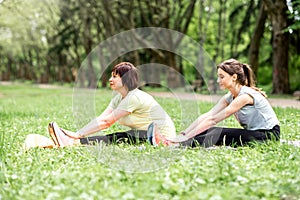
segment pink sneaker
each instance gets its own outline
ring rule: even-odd
[[[148,126],[147,134],[147,138],[149,143],[154,146],[159,146],[161,144],[164,146],[169,146],[169,142],[162,134],[158,133],[157,129],[156,124],[152,123]]]
[[[164,146],[169,146],[170,144],[170,143],[165,137],[165,136],[159,133],[154,133],[154,137],[155,141],[156,144],[160,144]]]
[[[61,147],[69,146],[73,146],[74,144],[74,139],[66,135],[59,127],[56,122],[51,122],[48,127],[49,133],[56,146]]]

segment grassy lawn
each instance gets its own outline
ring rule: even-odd
[[[300,148],[283,144],[273,143],[241,147],[235,150],[223,147],[213,150],[208,150],[203,148],[185,149],[154,148],[146,144],[131,146],[122,144],[118,145],[86,147],[81,146],[58,149],[32,149],[26,152],[22,148],[26,135],[35,133],[43,135],[48,137],[47,126],[50,121],[56,121],[60,126],[68,129],[75,130],[75,118],[73,114],[73,88],[43,89],[29,85],[0,86],[0,199],[124,199],[209,199],[213,200],[226,199],[300,199]],[[187,101],[179,102],[173,99],[163,98],[158,98],[158,100],[174,120],[176,127],[178,131],[192,122],[197,114],[195,110],[188,111],[191,102]],[[274,108],[281,122],[282,138],[290,140],[300,139],[300,110],[290,109]],[[95,113],[99,114],[108,104],[112,94],[110,90],[98,90],[95,96]],[[211,104],[198,102],[199,113],[210,109]],[[229,118],[221,125],[238,126],[233,118]],[[121,128],[115,125],[105,133],[116,131]],[[191,113],[188,116],[182,113]]]

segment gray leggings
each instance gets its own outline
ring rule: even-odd
[[[276,141],[280,139],[280,129],[279,125],[275,125],[271,130],[250,130],[235,128],[231,128],[213,127],[199,134],[193,138],[185,142],[179,143],[183,146],[188,146],[193,147],[200,146],[209,147],[215,145],[238,146],[242,146],[246,144],[254,141],[259,142],[263,142],[272,139]]]

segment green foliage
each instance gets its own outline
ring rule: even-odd
[[[296,55],[292,55],[290,61],[290,66],[294,66],[289,68],[290,69],[289,71],[290,81],[291,89],[292,91],[299,90],[300,90],[300,83],[299,79],[300,75],[300,57]]]
[[[258,69],[257,82],[262,85],[265,85],[271,82],[269,81],[272,80],[272,67],[270,66],[262,66]]]
[[[293,0],[288,3],[289,7],[289,12],[290,10],[289,17],[293,22],[292,23],[286,31],[291,31],[288,29],[294,30],[292,31],[299,30],[300,28],[300,12],[299,14],[300,6],[300,1],[298,0]]]
[[[213,150],[200,148],[175,150],[163,148],[154,148],[146,144],[141,146],[131,146],[121,145],[109,146],[98,155],[91,152],[89,148],[81,146],[61,149],[32,149],[25,153],[21,148],[26,135],[36,133],[48,136],[47,129],[48,122],[57,121],[60,126],[74,131],[74,121],[72,113],[72,101],[73,89],[65,87],[45,89],[34,86],[13,85],[11,86],[0,86],[0,124],[1,128],[0,147],[0,199],[155,199],[287,199],[300,199],[300,181],[299,175],[300,155],[300,148],[278,143],[258,144],[239,148],[235,150],[223,147]],[[176,159],[167,160],[161,168],[150,172],[140,173],[130,173],[120,170],[119,163],[129,158],[123,156],[135,153],[137,157],[152,154],[172,157],[174,152],[178,152]],[[274,108],[280,120],[282,131],[282,139],[299,139],[300,123],[299,125],[300,110],[287,108]],[[176,100],[169,98],[157,98],[175,122],[177,129],[194,120],[195,116],[191,115],[185,122],[180,121],[181,115],[181,108]],[[107,90],[96,90],[96,109],[100,111],[105,108],[111,97],[111,92]],[[205,112],[213,105],[209,103],[199,102],[199,112]],[[229,117],[223,125],[232,126],[237,126],[236,121]],[[116,131],[120,127],[113,127],[111,131]],[[154,164],[149,162],[145,167]],[[190,100],[183,103],[189,105]],[[116,155],[117,150],[123,151]]]
[[[35,46],[41,49],[43,49],[48,46],[46,38],[51,28],[56,25],[58,18],[56,11],[58,7],[57,4],[58,0],[42,1],[31,0],[19,2],[13,0],[11,1],[6,1],[0,4],[0,29],[2,34],[4,34],[0,38],[0,44],[5,47],[4,51],[5,50],[9,52],[20,51],[15,54],[20,56],[21,52],[29,47]]]
[[[198,41],[214,62],[218,63],[226,59],[233,57],[247,63],[248,58],[248,50],[258,14],[260,1],[242,1],[238,0],[230,1],[221,0],[217,1],[188,1],[176,1],[170,0],[154,2],[150,1],[111,1],[103,0],[99,1],[67,0],[62,1],[54,0],[45,1],[35,0],[20,1],[12,0],[5,0],[0,3],[0,80],[13,80],[18,79],[36,82],[72,82],[75,78],[79,67],[90,52],[101,42],[120,32],[139,27],[162,27],[181,32]],[[272,80],[268,75],[273,72],[268,66],[272,65],[271,57],[272,53],[271,37],[272,27],[268,20],[265,25],[265,32],[261,42],[259,60],[264,73],[258,73],[258,79],[263,81],[262,84],[271,84]],[[157,57],[156,53],[148,49],[121,56],[118,60],[132,60],[138,64],[161,61],[168,63],[166,58]],[[299,22],[299,0],[288,1],[292,23],[288,30],[296,41],[291,41],[291,46],[298,46],[297,37]],[[290,57],[291,89],[299,88],[293,75],[294,69],[298,67],[295,57],[299,57],[299,50],[290,48]],[[177,67],[181,65],[187,80],[192,81],[196,78],[194,66],[182,59],[182,63],[176,63]],[[117,45],[102,54],[121,51]],[[93,67],[95,71],[100,68],[96,63]],[[209,71],[210,77],[214,77],[214,72]],[[5,76],[7,72],[10,76]]]

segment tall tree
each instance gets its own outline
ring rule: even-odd
[[[222,43],[224,40],[224,36],[223,32],[224,32],[225,21],[224,21],[226,17],[225,16],[226,5],[226,1],[222,0],[219,0],[219,3],[220,7],[218,13],[218,25],[217,38],[217,42],[215,46],[215,52],[216,52],[214,56],[213,55],[213,60],[216,61],[217,59],[217,57],[221,56],[223,60],[223,48]],[[216,73],[216,69],[214,68],[213,67],[211,72],[210,79],[210,80],[214,81],[215,80],[214,78]]]
[[[263,37],[265,24],[267,18],[267,14],[263,3],[261,2],[260,1],[259,10],[259,11],[257,19],[250,43],[249,51],[248,55],[249,63],[254,72],[255,75],[257,75],[258,67],[260,42],[262,37]]]
[[[184,34],[186,34],[194,13],[195,3],[196,5],[196,0],[188,1],[173,1],[171,4],[169,0],[162,1],[158,4],[150,0],[147,0],[145,5],[138,3],[142,11],[144,6],[149,7],[148,12],[141,12],[141,18],[146,22],[146,26],[155,26],[162,27],[175,30]],[[159,59],[162,63],[173,68],[181,73],[183,73],[182,69],[178,63],[175,54],[171,52],[165,51],[163,53],[164,57],[160,56]],[[176,76],[176,72],[174,70],[170,69],[167,74],[168,86],[172,88],[180,86],[182,81],[179,76]],[[172,46],[175,50],[180,43],[182,38],[178,38],[176,41],[172,41],[172,39],[165,35],[165,39],[161,41],[164,46]],[[150,20],[147,20],[147,16],[149,18],[151,15]]]
[[[289,41],[288,43],[289,37],[289,33],[286,31],[288,27],[288,14],[289,10],[288,9],[286,0],[263,0],[265,6],[266,6],[269,17],[271,21],[272,27],[272,37],[273,59],[273,89],[272,93],[277,94],[286,94],[290,92],[289,76],[288,69],[288,63]]]
[[[233,36],[232,38],[231,49],[231,57],[237,58],[238,57],[245,51],[245,47],[247,50],[247,46],[241,44],[245,44],[245,40],[242,36],[250,29],[251,19],[252,14],[253,16],[255,6],[255,2],[254,0],[247,1],[247,3],[243,2],[240,5],[236,6],[230,14],[229,19],[230,22],[232,27],[237,27],[231,31]],[[244,49],[238,47],[243,46],[244,46]]]
[[[198,22],[199,40],[200,46],[198,59],[197,60],[197,65],[196,67],[197,69],[195,73],[195,77],[196,81],[200,81],[200,83],[199,87],[201,87],[205,84],[203,76],[204,76],[204,65],[205,61],[204,54],[204,44],[206,43],[206,39],[208,32],[208,26],[211,19],[212,13],[211,15],[212,5],[212,0],[208,1],[208,2],[204,0],[200,0],[199,3],[199,13]],[[207,4],[207,5],[205,4],[206,2]]]

